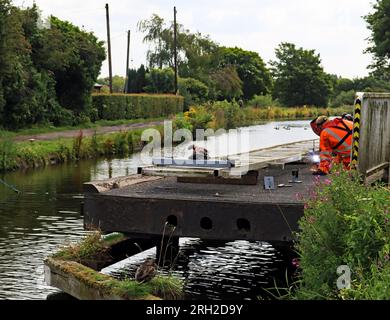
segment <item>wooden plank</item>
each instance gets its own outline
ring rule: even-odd
[[[390,93],[366,93],[361,92],[356,94],[361,102],[360,129],[358,161],[358,170],[364,177],[368,181],[372,182],[375,179],[380,179],[384,177],[384,172],[381,174],[376,172],[370,178],[368,173],[384,163],[390,162]]]
[[[382,180],[386,179],[390,168],[390,164],[386,162],[371,169],[366,172],[364,182],[368,185],[373,183],[376,181]]]

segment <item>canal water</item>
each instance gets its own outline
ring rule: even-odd
[[[43,267],[43,259],[65,243],[78,241],[85,235],[80,209],[83,198],[82,184],[87,181],[109,178],[135,173],[140,160],[136,154],[129,158],[123,159],[106,159],[89,161],[4,174],[0,178],[21,191],[20,195],[0,183],[0,299],[46,299],[48,295],[59,291],[44,284]],[[184,239],[174,272],[186,282],[186,294],[189,299],[209,298],[214,299],[254,299],[265,294],[263,288],[270,288],[274,286],[274,280],[284,280],[286,268],[290,267],[290,262],[286,260],[279,250],[264,242],[233,241],[229,242],[205,242],[198,239]],[[251,149],[295,141],[312,139],[316,137],[308,128],[308,121],[289,121],[287,122],[272,122],[262,125],[249,127]],[[131,277],[135,264],[126,265],[127,275]],[[118,274],[124,275],[122,269]]]

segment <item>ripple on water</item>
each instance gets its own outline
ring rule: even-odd
[[[173,268],[169,270],[166,266],[161,270],[163,274],[171,273],[185,282],[185,299],[256,299],[260,295],[264,295],[264,288],[273,287],[273,277],[277,276],[277,264],[282,261],[277,250],[267,243],[261,242],[237,241],[219,244],[213,241],[213,246],[199,239],[184,238],[180,240],[180,252]],[[155,257],[156,251],[154,248],[127,259],[116,266],[102,270],[106,273],[119,279],[134,278],[136,269],[145,258]]]

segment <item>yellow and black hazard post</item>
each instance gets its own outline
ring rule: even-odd
[[[360,131],[361,110],[361,101],[358,97],[355,102],[354,116],[353,125],[353,140],[352,153],[351,164],[351,168],[356,168],[358,164],[359,145]]]

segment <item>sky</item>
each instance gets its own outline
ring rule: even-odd
[[[154,12],[167,21],[173,20],[173,6],[177,7],[177,21],[192,32],[199,32],[210,37],[220,45],[232,47],[236,46],[248,50],[257,52],[266,63],[275,58],[275,48],[282,42],[291,42],[305,49],[314,49],[320,55],[325,72],[350,78],[367,76],[368,72],[367,67],[371,62],[372,56],[362,53],[368,46],[369,31],[362,17],[372,11],[372,0],[162,0],[69,0],[65,1],[47,0],[35,0],[45,18],[52,14],[94,33],[101,40],[106,41],[105,3],[109,2],[113,75],[124,76],[126,68],[126,54],[127,30],[131,30],[130,59],[130,67],[137,68],[142,64],[146,64],[146,53],[149,46],[142,41],[144,35],[137,30],[137,23],[141,20],[150,18]],[[33,0],[14,0],[13,3],[18,6],[32,6]],[[104,61],[101,71],[101,76],[108,76],[108,62]]]

